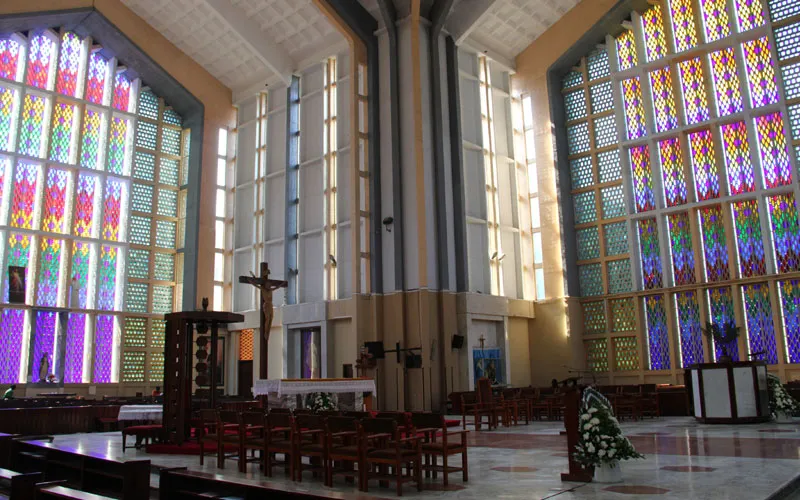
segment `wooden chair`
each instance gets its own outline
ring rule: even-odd
[[[506,405],[502,398],[495,398],[492,391],[491,382],[488,378],[482,377],[477,382],[477,388],[476,392],[478,396],[478,402],[483,405],[490,411],[492,424],[492,428],[497,428],[501,420],[505,427],[509,426],[508,410]]]
[[[206,443],[214,443],[216,449],[217,459],[219,460],[220,449],[217,445],[219,439],[218,434],[219,430],[217,426],[218,422],[216,410],[208,409],[199,410],[198,418],[197,435],[200,451],[200,465],[204,465],[205,447]]]
[[[473,418],[476,431],[480,431],[483,421],[483,417],[486,417],[486,425],[491,431],[492,427],[492,412],[490,408],[483,405],[477,400],[477,394],[473,392],[474,393],[464,393],[461,397],[461,405],[463,409],[462,420],[462,429],[466,429],[466,417],[470,414]]]
[[[420,437],[414,436],[400,439],[396,421],[389,419],[374,418],[361,421],[360,445],[365,457],[364,492],[368,491],[369,479],[377,479],[381,481],[394,481],[396,485],[397,496],[402,496],[402,485],[407,482],[416,482],[418,491],[422,491],[422,464],[420,442]],[[386,472],[387,467],[392,467],[393,473]],[[408,474],[403,475],[404,466]]]
[[[239,471],[245,473],[247,468],[247,463],[258,462],[263,467],[266,454],[265,448],[266,442],[265,436],[266,422],[266,416],[263,412],[257,411],[241,412],[239,422],[240,441],[239,458]],[[247,455],[248,451],[258,452],[259,456],[250,458]]]
[[[334,474],[343,475],[349,479],[357,479],[359,490],[363,490],[363,473],[365,469],[363,462],[363,453],[358,441],[358,420],[354,418],[334,416],[326,419],[326,454],[327,458],[326,471],[326,485],[332,487]]]
[[[372,418],[372,413],[368,411],[343,411],[341,414],[342,416],[354,418],[361,420],[361,419]]]
[[[397,424],[398,431],[402,437],[407,431],[409,429],[408,414],[404,412],[378,412],[375,416],[375,418],[387,419],[394,420]]]
[[[229,410],[222,410],[217,412],[218,418],[217,428],[218,446],[219,451],[217,468],[224,468],[224,463],[227,458],[238,458],[240,453],[241,445],[240,435],[239,416],[238,412]],[[226,452],[226,448],[230,445],[235,445],[236,451],[230,452]]]
[[[503,391],[503,398],[508,408],[508,415],[515,426],[518,425],[519,421],[524,417],[526,426],[530,423],[531,415],[530,401],[522,396],[522,389],[507,389]]]
[[[295,467],[296,481],[302,482],[302,474],[304,470],[312,470],[315,476],[317,472],[325,473],[327,460],[326,454],[325,437],[325,419],[321,416],[310,414],[300,414],[295,416],[295,430],[292,435],[294,439],[295,459]],[[302,459],[309,456],[310,460],[308,467],[304,466]]]
[[[276,465],[284,465],[289,472],[291,479],[295,480],[295,456],[294,439],[292,435],[295,427],[294,418],[290,413],[275,412],[270,412],[266,418],[264,458],[264,474],[270,478],[272,475],[272,467]],[[275,454],[283,454],[285,458],[284,462],[279,462],[273,458]]]
[[[411,413],[411,420],[414,434],[424,434],[424,440],[420,446],[425,459],[423,468],[426,472],[426,478],[431,471],[435,475],[442,471],[444,487],[448,485],[448,477],[451,472],[462,472],[462,478],[463,482],[468,482],[468,459],[466,435],[469,432],[465,430],[449,432],[443,415],[428,413]],[[448,466],[448,457],[461,454],[461,468]],[[455,436],[460,436],[458,442],[450,439]],[[442,457],[442,465],[438,466],[438,457]]]

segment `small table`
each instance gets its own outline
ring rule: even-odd
[[[163,405],[124,405],[120,407],[118,418],[119,421],[137,421],[160,422],[162,421],[163,411]]]

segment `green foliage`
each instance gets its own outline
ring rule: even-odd
[[[574,458],[585,467],[590,466],[596,466],[604,463],[612,465],[619,461],[645,457],[636,451],[631,442],[623,434],[619,425],[610,408],[600,398],[584,397],[584,402],[579,419],[579,438],[574,454]],[[593,391],[591,388],[586,391]]]
[[[736,340],[739,336],[741,327],[738,327],[734,321],[730,321],[723,324],[716,324],[708,321],[703,331],[708,338],[710,345],[712,338],[716,343],[725,345]]]
[[[337,409],[338,402],[335,394],[329,393],[323,393],[311,393],[306,396],[305,402],[305,406],[315,412],[335,410]]]
[[[794,413],[798,408],[798,402],[786,391],[778,377],[769,373],[767,376],[769,395],[769,404],[771,413],[776,414],[780,411],[789,414]]]

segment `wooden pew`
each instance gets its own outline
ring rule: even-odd
[[[63,486],[44,486],[36,489],[36,494],[35,498],[44,500],[49,499],[62,499],[85,500],[113,500],[113,497],[109,497],[85,492],[67,487]],[[30,499],[34,497],[26,497]]]
[[[15,466],[22,472],[43,471],[46,481],[63,480],[70,486],[83,491],[109,495],[125,500],[149,500],[150,488],[150,460],[119,460],[100,453],[80,452],[70,447],[39,441],[14,441],[12,454]]]
[[[21,473],[6,469],[0,467],[0,492],[8,494],[7,498],[10,500],[27,500],[33,498],[36,487],[36,483],[42,482],[42,474],[39,472],[25,473]]]

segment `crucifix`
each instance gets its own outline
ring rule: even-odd
[[[268,342],[274,314],[273,307],[273,291],[288,286],[288,281],[269,279],[270,272],[268,263],[262,262],[260,265],[260,276],[256,276],[251,272],[251,276],[239,276],[239,283],[249,284],[259,289],[260,293],[260,322],[261,340],[259,379],[268,379]]]

